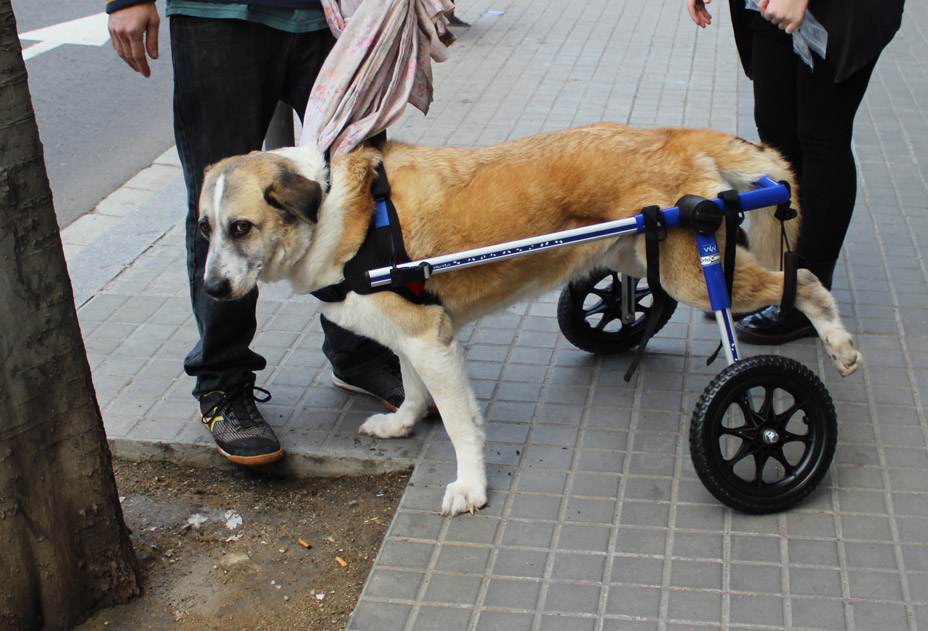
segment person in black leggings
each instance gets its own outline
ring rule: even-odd
[[[903,0],[882,0],[877,3],[866,0],[761,0],[760,11],[745,8],[745,0],[730,0],[736,42],[744,69],[753,82],[755,122],[761,141],[779,150],[791,164],[797,177],[802,217],[798,244],[791,244],[799,253],[800,266],[813,272],[826,287],[831,288],[833,272],[851,220],[857,192],[857,173],[852,151],[853,122],[882,48],[889,42],[901,23]],[[797,310],[786,313],[774,305],[741,320],[735,327],[740,339],[756,344],[777,344],[816,334],[807,318]],[[825,59],[815,56],[811,68],[793,50],[792,33],[801,23],[807,10],[822,23],[829,35]],[[705,28],[711,21],[703,0],[687,0],[688,11],[696,24]]]

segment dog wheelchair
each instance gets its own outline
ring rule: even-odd
[[[715,233],[732,214],[770,206],[788,208],[791,193],[786,185],[763,176],[751,191],[738,194],[727,192],[712,200],[687,195],[673,208],[652,207],[633,217],[371,270],[367,274],[372,287],[387,285],[399,286],[434,274],[626,234],[644,234],[648,240],[659,230],[686,224],[694,229],[711,305],[719,330],[727,366],[706,386],[691,417],[689,439],[691,459],[698,476],[709,492],[724,504],[747,513],[772,513],[792,508],[808,496],[826,475],[837,445],[837,419],[832,399],[820,379],[802,363],[786,357],[765,354],[741,359],[733,327],[730,296],[731,276],[725,276]],[[648,260],[650,282],[605,269],[569,284],[560,295],[557,311],[558,324],[566,339],[582,350],[596,354],[620,353],[642,345],[670,320],[676,303],[663,292]],[[725,269],[733,269],[733,245]],[[637,365],[637,358],[626,376],[626,382]]]

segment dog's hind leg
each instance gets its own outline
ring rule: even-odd
[[[797,288],[796,307],[805,314],[817,331],[830,358],[841,375],[848,376],[858,369],[862,361],[862,356],[854,347],[850,335],[841,322],[837,305],[830,291],[823,286],[812,272],[800,268],[797,272]]]
[[[862,360],[861,354],[854,348],[850,335],[842,323],[836,303],[832,295],[810,271],[802,269],[797,271],[796,308],[808,317],[821,339],[830,358],[841,375],[848,376],[858,369]],[[774,272],[760,265],[751,253],[739,247],[736,256],[732,311],[744,313],[754,311],[781,302],[784,283],[783,272]],[[680,256],[668,257],[670,264],[664,265],[665,249],[670,255],[669,248],[683,248],[691,250],[696,245],[685,241],[692,235],[671,236],[662,247],[661,281],[672,297],[681,302],[706,310],[710,308],[705,282],[699,263],[695,258]]]
[[[414,425],[426,415],[431,399],[427,390],[417,372],[405,355],[399,354],[402,380],[404,391],[404,400],[396,412],[371,415],[360,427],[358,432],[380,438],[398,438],[407,436],[411,431]]]
[[[795,307],[809,319],[822,341],[826,351],[838,372],[843,376],[848,376],[858,369],[862,361],[862,356],[853,345],[852,338],[842,323],[837,305],[830,291],[824,287],[815,275],[804,269],[798,269],[797,274],[797,283]],[[733,311],[749,312],[770,304],[778,304],[782,298],[783,284],[783,272],[773,272],[762,268],[751,256],[744,266],[740,257],[736,266]],[[754,294],[751,301],[745,301],[739,298],[739,287],[747,277],[753,286]],[[743,294],[749,294],[751,290],[745,290]]]

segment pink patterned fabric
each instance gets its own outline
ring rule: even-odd
[[[348,152],[366,139],[385,129],[400,117],[407,102],[426,114],[432,99],[431,61],[440,62],[448,58],[447,46],[455,39],[447,29],[446,13],[455,7],[450,0],[321,0],[331,31],[338,39],[322,68],[311,92],[304,117],[301,145],[315,144],[334,155]]]

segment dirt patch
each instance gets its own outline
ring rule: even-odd
[[[245,469],[215,471],[157,462],[139,463],[116,461],[113,465],[126,519],[140,564],[144,594],[127,605],[105,610],[79,627],[79,631],[113,630],[188,631],[243,629],[269,631],[300,629],[333,631],[345,628],[408,480],[408,473],[316,479],[293,479]]]

